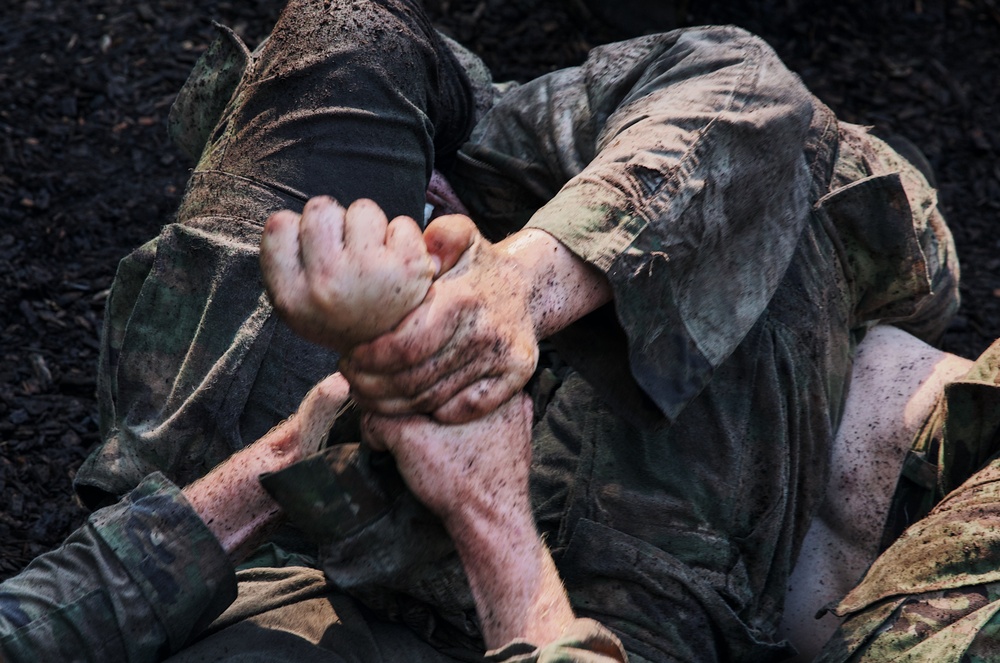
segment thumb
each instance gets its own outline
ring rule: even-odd
[[[361,429],[362,439],[373,451],[392,451],[392,442],[397,439],[400,431],[400,418],[382,416],[369,412],[363,415],[361,422]]]
[[[337,419],[350,404],[349,397],[349,385],[339,372],[327,377],[311,389],[303,399],[296,416],[299,432],[299,442],[304,455],[308,455],[322,448],[328,434]]]
[[[480,236],[479,232],[470,218],[463,215],[455,214],[440,217],[432,221],[424,232],[424,239],[428,252],[439,259],[441,266],[438,277],[451,269]]]

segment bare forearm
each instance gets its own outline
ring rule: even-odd
[[[291,450],[276,446],[274,442],[283,431],[280,427],[257,443],[240,452],[199,480],[182,490],[185,496],[233,562],[239,561],[264,540],[281,521],[281,509],[261,486],[258,477],[265,472],[274,471],[292,463]]]
[[[500,242],[497,247],[511,256],[521,265],[529,279],[531,290],[529,303],[538,338],[542,339],[560,330],[611,300],[612,295],[610,286],[604,274],[572,253],[567,247],[545,231],[530,228],[521,231]]]
[[[297,414],[281,423],[253,444],[228,459],[201,479],[183,490],[185,496],[233,561],[240,560],[264,540],[281,521],[281,509],[259,483],[259,475],[285,468],[320,448],[323,440],[347,400],[349,386],[341,375],[335,373],[317,384],[304,398]]]
[[[518,638],[543,646],[557,639],[574,617],[550,554],[538,534],[530,507],[529,470],[531,455],[532,401],[521,393],[482,418],[460,425],[443,425],[426,416],[398,417],[368,416],[365,421],[365,438],[376,448],[389,450],[394,456],[400,472],[413,494],[443,521],[461,557],[473,593],[486,642],[493,649]]]
[[[524,640],[541,646],[556,640],[575,619],[569,600],[550,553],[538,534],[530,514],[525,507],[522,513],[497,517],[476,516],[452,519],[446,522],[461,558],[475,599],[485,641],[489,648],[498,648],[516,639]]]

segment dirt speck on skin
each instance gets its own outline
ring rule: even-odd
[[[152,237],[177,207],[191,164],[167,141],[165,123],[170,104],[195,61],[214,35],[211,19],[232,27],[253,47],[267,33],[281,9],[281,0],[168,0],[134,3],[123,0],[26,0],[7,5],[0,26],[0,578],[14,574],[35,555],[57,545],[85,516],[72,498],[71,477],[99,436],[94,392],[101,314],[118,259]],[[975,357],[1000,331],[1000,240],[995,223],[1000,210],[1000,129],[995,121],[1000,103],[1000,70],[994,65],[1000,27],[992,0],[845,0],[834,3],[817,0],[748,0],[744,2],[688,2],[683,24],[735,23],[761,35],[843,120],[872,126],[881,136],[900,134],[922,148],[937,176],[942,207],[953,229],[963,265],[963,308],[945,338],[945,349]],[[561,3],[538,0],[424,0],[435,24],[482,55],[499,80],[528,78],[582,61],[588,49],[618,36],[585,8],[595,0]]]

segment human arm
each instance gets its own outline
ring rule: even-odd
[[[461,153],[451,180],[483,232],[490,238],[502,238],[523,225],[548,233],[609,282],[617,322],[626,337],[619,362],[668,419],[676,416],[738,344],[765,309],[791,259],[810,208],[812,190],[823,174],[811,172],[808,151],[827,146],[826,130],[836,133],[836,124],[813,127],[815,100],[762,41],[736,28],[705,28],[650,37],[594,50],[585,66],[549,75],[513,90],[484,118]],[[357,373],[387,374],[378,357],[363,357],[359,347],[343,366],[362,401],[369,396]],[[411,396],[410,375],[397,370],[399,396]],[[593,381],[599,379],[580,362],[576,367]],[[385,388],[370,396],[390,399]]]
[[[382,413],[434,412],[441,421],[465,421],[491,410],[521,388],[534,371],[538,341],[608,301],[610,293],[604,278],[546,232],[530,228],[495,245],[485,240],[468,217],[457,213],[433,220],[422,241],[411,218],[400,217],[390,222],[372,201],[356,201],[346,210],[330,198],[311,198],[300,215],[285,210],[269,217],[261,243],[261,268],[270,298],[288,324],[303,337],[345,353],[365,345],[340,367],[351,377],[360,404]],[[432,182],[435,199],[454,207],[460,205],[440,175]],[[365,343],[383,335],[383,339],[369,348]],[[443,274],[433,285],[431,278]]]
[[[428,249],[440,259],[443,273],[432,285],[425,301],[388,334],[355,348],[340,364],[360,405],[382,414],[430,412],[441,422],[463,423],[491,411],[523,387],[535,369],[538,341],[610,300],[610,290],[604,277],[545,231],[528,228],[494,245],[483,238],[468,217],[454,215],[435,220],[424,233]]]
[[[25,570],[0,585],[0,658],[7,663],[76,660],[86,651],[89,660],[150,662],[161,660],[222,612],[236,596],[236,578],[228,556],[177,487],[159,473],[149,476],[121,501],[96,512],[58,548],[35,559]]]
[[[281,520],[281,508],[259,483],[261,474],[275,472],[291,465],[319,448],[325,435],[348,398],[348,385],[339,372],[326,378],[308,392],[295,415],[281,423],[256,442],[238,453],[183,490],[184,496],[233,562],[239,562],[259,545]]]
[[[92,661],[156,661],[179,649],[190,637],[217,617],[237,595],[233,564],[251,551],[279,517],[277,506],[260,487],[257,476],[294,463],[323,431],[347,396],[347,385],[337,374],[323,381],[307,396],[297,417],[290,419],[183,491],[160,474],[152,474],[117,504],[98,511],[59,548],[34,560],[24,571],[0,585],[0,659],[7,662],[75,660],[85,651]]]
[[[268,218],[261,238],[260,263],[266,289],[275,308],[299,335],[321,345],[342,352],[389,331],[424,298],[433,278],[442,271],[441,256],[428,251],[420,236],[420,228],[412,218],[402,216],[389,220],[378,204],[366,199],[354,200],[346,209],[329,196],[315,196],[307,202],[301,214],[288,210],[277,211]],[[465,208],[441,173],[434,169],[426,193],[427,204],[434,206],[435,214],[467,214]]]
[[[374,447],[388,449],[395,457],[402,476],[414,495],[440,517],[454,542],[470,584],[487,647],[497,649],[513,642],[530,643],[536,649],[572,647],[563,637],[579,640],[581,630],[592,629],[583,648],[599,658],[574,660],[625,660],[616,638],[592,622],[576,619],[551,555],[536,530],[530,507],[528,475],[531,453],[530,440],[531,404],[525,396],[518,395],[485,417],[464,425],[442,425],[425,416],[396,418],[368,415],[365,434]]]

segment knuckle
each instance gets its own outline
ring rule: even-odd
[[[412,366],[424,359],[425,351],[423,344],[416,339],[408,339],[398,345],[397,353],[400,358],[402,363],[408,366]]]

